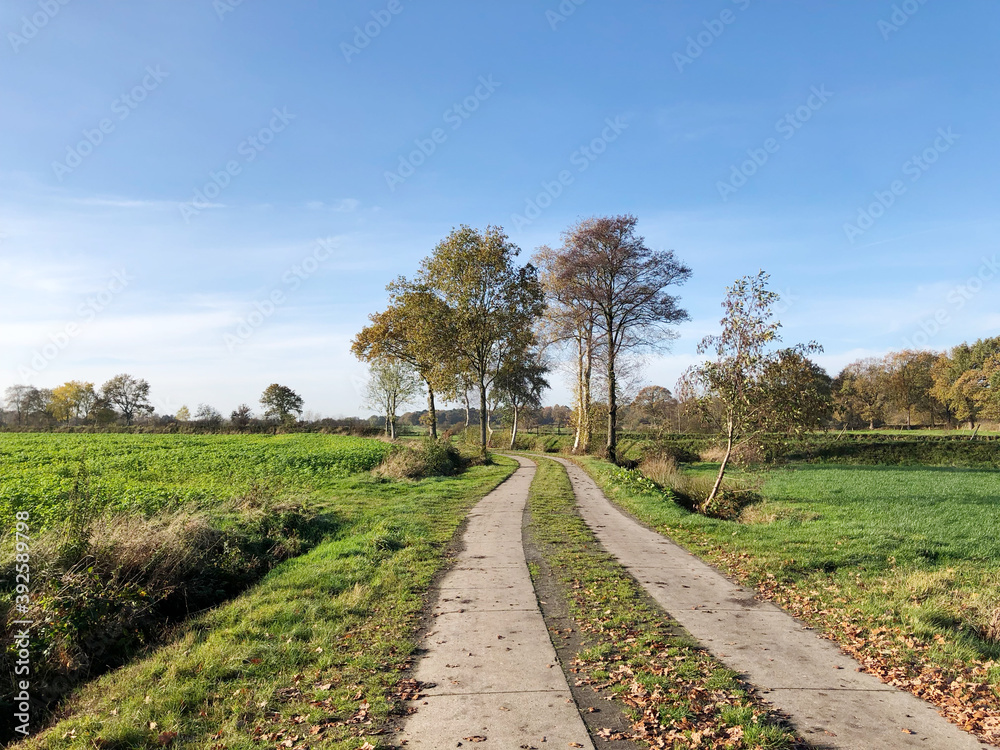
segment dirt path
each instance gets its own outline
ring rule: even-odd
[[[818,746],[854,750],[894,750],[898,748],[923,748],[927,750],[972,750],[983,747],[977,739],[944,720],[928,703],[885,684],[872,675],[859,672],[858,663],[776,606],[754,599],[754,591],[737,585],[666,538],[644,526],[612,504],[585,471],[571,461],[555,459],[567,467],[582,516],[603,545],[678,622],[731,669],[739,672],[779,709],[787,714],[803,737]]]
[[[539,608],[525,559],[522,537],[522,517],[536,465],[518,456],[520,468],[472,510],[463,539],[464,547],[455,565],[443,578],[434,609],[434,627],[424,638],[423,653],[413,677],[423,683],[435,683],[421,690],[423,697],[397,737],[397,744],[422,750],[464,747],[484,741],[483,748],[594,748],[559,665]]]

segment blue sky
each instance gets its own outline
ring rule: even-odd
[[[348,352],[350,338],[385,301],[385,283],[414,269],[455,225],[503,224],[526,257],[578,219],[596,214],[635,213],[651,247],[674,250],[695,272],[679,293],[691,316],[669,354],[647,362],[645,381],[670,386],[695,357],[696,342],[716,328],[726,284],[763,267],[781,294],[785,341],[820,341],[831,375],[852,359],[910,345],[938,349],[998,332],[1000,143],[997,138],[1000,7],[991,0],[689,1],[350,2],[10,0],[0,8],[0,388],[20,381],[51,387],[73,378],[102,382],[121,371],[147,378],[160,413],[208,402],[226,413],[276,381],[300,391],[313,413],[360,414],[364,368]],[[569,401],[560,375],[548,401]]]

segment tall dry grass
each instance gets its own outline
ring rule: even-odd
[[[34,622],[31,636],[35,696],[40,708],[55,703],[79,683],[120,664],[157,639],[173,624],[194,612],[211,607],[243,591],[281,561],[305,551],[331,529],[335,521],[314,515],[295,500],[279,500],[267,487],[257,487],[243,496],[215,504],[211,509],[189,504],[150,516],[97,513],[92,503],[81,503],[92,515],[76,514],[62,527],[55,527],[39,535],[33,542],[31,575],[33,596],[27,612],[0,611],[8,628],[15,618]],[[14,557],[0,558],[0,580],[13,580]],[[0,704],[9,699],[9,686],[0,686]],[[11,667],[7,653],[0,655],[0,668]]]
[[[728,519],[738,518],[744,509],[760,500],[758,493],[759,483],[747,477],[726,477],[717,495],[710,504],[708,500],[715,482],[715,474],[695,473],[683,471],[672,456],[648,456],[639,465],[640,472],[659,486],[672,492],[679,504],[690,510],[714,517]]]

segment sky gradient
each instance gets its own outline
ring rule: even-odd
[[[649,360],[644,380],[669,387],[696,358],[697,341],[716,330],[726,285],[764,268],[781,296],[785,342],[817,340],[826,350],[818,359],[833,375],[850,360],[908,346],[939,350],[1000,331],[997,203],[1000,198],[1000,142],[995,136],[1000,106],[1000,6],[992,0],[860,0],[663,2],[576,0],[482,2],[190,0],[128,3],[12,0],[0,7],[0,389],[17,382],[50,387],[74,378],[101,383],[122,371],[148,379],[160,414],[205,402],[227,413],[277,381],[303,394],[307,411],[328,416],[360,414],[364,367],[349,354],[349,340],[386,301],[385,285],[397,276],[413,274],[422,258],[457,225],[503,225],[527,258],[581,217],[633,212],[650,247],[673,250],[694,272],[679,294],[691,316],[667,355]],[[555,373],[547,403],[570,401],[564,377]]]

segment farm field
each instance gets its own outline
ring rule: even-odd
[[[210,505],[249,492],[252,488],[265,488],[273,494],[308,493],[325,488],[350,473],[369,470],[377,466],[391,447],[380,441],[344,436],[308,435],[252,436],[248,435],[6,434],[0,434],[0,529],[10,530],[15,510],[30,511],[35,534],[67,516],[69,499],[80,482],[98,511],[150,514],[170,506],[191,502]]]
[[[763,593],[838,642],[874,673],[939,705],[956,723],[995,739],[1000,728],[1000,536],[996,532],[997,511],[1000,506],[1000,471],[929,467],[883,467],[798,464],[763,476],[762,501],[744,509],[738,521],[723,521],[689,513],[634,473],[614,468],[600,460],[585,458],[582,462],[615,501],[646,522]],[[718,467],[701,463],[688,471],[710,473]]]
[[[75,685],[79,696],[59,709],[60,728],[33,737],[29,743],[46,747],[155,745],[177,735],[193,746],[213,746],[220,727],[236,745],[255,741],[247,716],[279,734],[308,714],[324,721],[318,732],[333,747],[341,747],[396,705],[392,689],[414,645],[413,630],[427,585],[442,561],[446,546],[469,507],[511,473],[512,461],[469,468],[458,476],[396,482],[370,473],[392,447],[377,440],[318,435],[264,437],[226,436],[19,435],[1,442],[3,475],[5,512],[29,508],[50,527],[38,537],[32,530],[32,688],[38,698],[31,731],[45,727],[45,704],[64,698]],[[66,545],[81,481],[90,486],[82,549]],[[12,584],[5,573],[0,605],[6,623],[14,619]],[[325,673],[320,692],[301,681]],[[9,714],[11,693],[0,692],[0,707]],[[361,711],[366,721],[349,722]],[[5,537],[4,554],[13,549]]]

